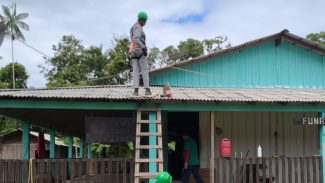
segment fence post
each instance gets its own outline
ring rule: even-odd
[[[22,157],[23,155],[23,160],[29,160],[30,156],[30,140],[29,142],[30,134],[30,124],[27,122],[22,122],[23,134],[23,141],[22,139],[23,147],[23,152]]]
[[[71,172],[74,167],[72,166],[73,164],[72,165],[71,160],[73,156],[73,138],[72,136],[68,136],[68,174],[71,180],[73,177],[72,175],[71,177]]]
[[[56,171],[57,165],[58,167],[58,162],[53,160],[54,158],[55,160],[55,130],[51,129],[50,130],[50,156],[49,154],[51,165],[51,177],[55,179],[57,178],[56,175],[57,172]]]
[[[214,137],[215,131],[215,112],[213,111],[209,112],[211,113],[210,119],[210,123],[211,127],[210,125],[211,135],[211,150],[210,154],[211,152],[210,159],[210,183],[214,183],[214,162],[215,156],[214,158],[215,152],[215,135]]]
[[[90,161],[91,157],[91,145],[93,144],[89,143],[87,145],[87,157]]]
[[[68,158],[71,159],[73,155],[73,138],[74,137],[70,136],[68,138]]]
[[[79,158],[81,158],[81,160],[84,156],[84,139],[80,138],[80,142],[79,147],[80,150],[79,154]]]
[[[50,131],[50,158],[53,159],[55,158],[55,132],[52,128]]]
[[[319,134],[320,150],[320,154],[322,157],[323,175],[323,180],[325,180],[325,127],[324,125],[320,125],[319,128]],[[325,116],[325,112],[321,112],[320,115],[321,118],[324,118]]]
[[[163,153],[164,167],[164,171],[167,171],[168,169],[168,134],[167,136],[168,130],[168,126],[167,115],[167,111],[162,111],[162,126],[163,148]]]
[[[30,158],[30,124],[27,122],[22,122],[21,125],[22,125],[23,133],[22,145],[23,147],[22,155],[22,159],[25,160],[22,167],[22,180],[23,182],[27,182],[28,180],[28,173],[29,169],[28,164],[29,166],[28,161]]]

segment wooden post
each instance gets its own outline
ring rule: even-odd
[[[74,137],[70,136],[68,138],[68,157],[70,160],[73,156],[73,138]]]
[[[84,156],[84,139],[80,138],[80,142],[79,147],[80,148],[79,157],[80,158],[82,159]]]
[[[55,132],[52,128],[50,131],[50,158],[53,159],[55,158]]]
[[[215,112],[211,111],[210,114],[210,123],[211,127],[210,125],[211,135],[211,148],[210,165],[210,183],[214,183],[214,162],[215,156],[214,158],[215,150]]]
[[[152,159],[156,159],[157,157],[157,149],[149,149],[149,158]],[[157,163],[153,162],[150,162],[149,165],[149,172],[157,172]],[[155,136],[149,136],[149,145],[153,145],[151,146],[157,145],[157,137]],[[156,133],[157,131],[157,125],[155,124],[149,124],[149,133]],[[149,115],[149,120],[155,120],[157,119],[157,115],[156,112],[150,112]],[[155,181],[154,179],[150,179],[149,182],[150,183],[154,183]]]
[[[23,146],[22,153],[22,159],[25,160],[29,160],[30,158],[30,124],[27,122],[22,122],[21,125],[23,130],[23,134],[22,145]],[[28,172],[29,168],[28,166],[28,162],[27,162],[22,165],[22,180],[23,182],[27,182],[28,180]]]
[[[162,137],[163,141],[163,151],[164,167],[164,171],[167,171],[168,169],[168,126],[167,115],[167,111],[163,111],[162,114],[162,131],[163,139]]]
[[[323,180],[325,180],[325,125],[320,125],[319,128],[319,133],[320,149],[320,155],[322,156],[323,176]],[[320,117],[325,118],[325,112],[321,112],[320,115]]]
[[[23,136],[22,142],[23,146],[23,152],[22,154],[23,160],[29,160],[30,156],[30,139],[29,141],[30,137],[30,124],[27,122],[22,122]]]
[[[71,160],[73,156],[73,138],[72,136],[68,136],[68,176],[71,180],[72,176],[73,170],[73,167],[74,169],[73,164]]]
[[[91,143],[88,143],[87,146],[87,158],[90,159],[91,159]]]

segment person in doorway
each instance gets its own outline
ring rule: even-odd
[[[143,28],[146,24],[148,17],[147,13],[141,11],[138,15],[138,20],[132,27],[130,31],[131,39],[131,43],[129,53],[130,58],[131,62],[132,71],[133,79],[133,86],[134,90],[133,95],[138,96],[139,94],[139,76],[141,71],[143,82],[143,83],[145,90],[145,95],[151,95],[151,92],[149,86],[149,70],[147,61],[147,57],[148,53],[147,54],[146,39],[144,31],[143,33]]]
[[[198,155],[198,149],[197,144],[194,139],[191,138],[187,133],[183,133],[182,136],[182,137],[184,141],[183,155],[184,161],[183,175],[183,179],[182,182],[185,183],[189,183],[189,178],[192,172],[197,183],[204,183],[200,175],[199,174],[199,167],[200,163]]]

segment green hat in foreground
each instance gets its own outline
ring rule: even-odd
[[[172,182],[172,178],[170,174],[167,172],[163,172],[159,174],[156,176],[156,183],[170,183]]]
[[[148,18],[148,16],[146,12],[142,11],[143,12],[139,12],[138,17],[139,20],[147,20]]]

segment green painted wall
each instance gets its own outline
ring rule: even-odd
[[[210,59],[194,64],[183,66],[180,68],[204,74],[193,73],[174,69],[155,74],[151,74],[151,85],[162,85],[168,82],[173,86],[190,87],[250,87],[279,87],[302,88],[325,88],[325,56],[309,50],[288,41],[284,41],[276,48],[274,41],[270,41],[258,45],[240,50],[233,53]]]

